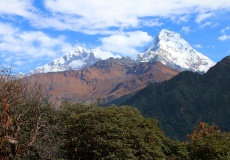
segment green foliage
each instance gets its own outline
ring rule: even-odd
[[[190,159],[188,150],[187,149],[187,145],[184,143],[183,143],[176,141],[170,140],[165,143],[166,149],[165,147],[164,152],[167,157],[167,159],[172,160],[188,160]]]
[[[209,159],[216,160],[225,160],[230,159],[230,142],[229,144],[230,138],[230,133],[225,132],[221,132],[219,129],[218,131],[216,126],[209,126],[205,123],[200,123],[193,133],[188,136],[189,140],[189,142],[187,142],[187,146],[190,158],[196,160],[205,160]]]
[[[227,57],[220,62],[203,75],[196,73],[186,71],[181,73],[168,81],[160,83],[153,84],[138,92],[124,103],[123,104],[135,107],[146,117],[155,117],[160,121],[160,126],[166,134],[172,138],[185,140],[186,135],[191,132],[196,124],[201,120],[210,123],[210,124],[215,123],[224,131],[230,131],[230,107],[230,84],[229,86],[230,76],[229,72],[230,68],[230,57]]]
[[[37,83],[33,84],[29,84],[11,76],[11,70],[3,68],[0,71],[0,137],[0,159],[8,160],[9,159],[56,159],[59,155],[59,144],[60,137],[55,133],[60,133],[55,116],[56,112],[47,101],[47,97],[43,88]]]
[[[66,153],[66,159],[156,159],[179,160],[189,160],[224,159],[229,159],[230,150],[230,146],[229,142],[230,138],[230,134],[219,130],[217,130],[217,126],[210,126],[205,123],[200,122],[193,132],[188,136],[188,140],[184,142],[181,142],[168,139],[160,129],[159,129],[157,120],[152,118],[145,118],[134,108],[127,106],[123,106],[119,107],[115,106],[109,106],[109,108],[90,106],[79,104],[72,104],[68,102],[64,102],[60,111],[61,124],[65,129],[65,141],[63,147]]]
[[[66,133],[65,144],[64,148],[66,149],[68,159],[141,159],[163,159],[165,156],[163,149],[165,147],[163,142],[167,140],[166,139],[162,131],[158,128],[157,124],[158,122],[154,119],[145,119],[136,109],[126,106],[119,107],[111,106],[107,108],[90,106],[86,106],[78,104],[66,107],[67,103],[65,103],[61,114],[65,119]]]

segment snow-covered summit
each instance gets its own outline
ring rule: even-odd
[[[28,75],[31,75],[40,73],[57,72],[69,70],[79,70],[92,65],[96,63],[97,61],[106,59],[110,57],[117,57],[119,56],[115,56],[110,52],[103,51],[99,49],[94,49],[90,50],[85,48],[79,47],[76,48],[76,49],[66,54],[62,57],[57,58],[53,60],[53,61],[42,66],[40,66],[29,72]]]
[[[216,64],[213,61],[199,52],[192,48],[190,44],[182,38],[180,34],[164,29],[160,31],[160,32],[156,37],[151,45],[144,52],[139,54],[136,58],[136,60],[142,62],[155,61],[159,61],[168,66],[177,70],[181,71],[188,70],[196,72],[204,73],[205,72],[211,67]]]

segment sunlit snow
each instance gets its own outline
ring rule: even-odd
[[[154,40],[154,41],[150,46],[145,52],[141,53],[137,56],[136,60],[143,62],[154,61],[159,61],[168,66],[175,69],[183,71],[184,70],[190,70],[195,72],[199,72],[203,73],[207,71],[210,67],[211,67],[216,64],[215,63],[207,57],[197,51],[191,47],[191,45],[182,38],[181,35],[175,32],[170,31],[163,29]]]

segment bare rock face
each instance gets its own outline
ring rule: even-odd
[[[110,58],[105,60],[101,60],[92,66],[88,67],[84,69],[75,71],[71,70],[62,72],[39,74],[31,75],[33,76],[24,77],[24,80],[31,82],[35,82],[36,81],[41,84],[49,90],[50,100],[52,102],[58,106],[64,100],[68,100],[72,102],[87,103],[94,103],[97,98],[101,98],[107,102],[115,99],[130,93],[132,93],[145,87],[151,83],[159,82],[167,80],[178,74],[179,72],[166,66],[159,62],[153,62],[139,63],[136,61],[134,61],[127,57],[121,58]]]

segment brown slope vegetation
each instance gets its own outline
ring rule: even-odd
[[[166,66],[159,62],[138,63],[128,58],[117,59],[111,58],[106,60],[100,61],[94,65],[81,70],[75,71],[69,71],[53,73],[42,74],[38,74],[23,78],[26,80],[32,82],[36,81],[49,88],[50,101],[58,105],[64,100],[68,100],[72,102],[86,103],[90,103],[94,102],[99,97],[106,101],[110,101],[114,99],[141,89],[145,87],[151,83],[167,80],[178,74],[178,71],[172,69]]]

